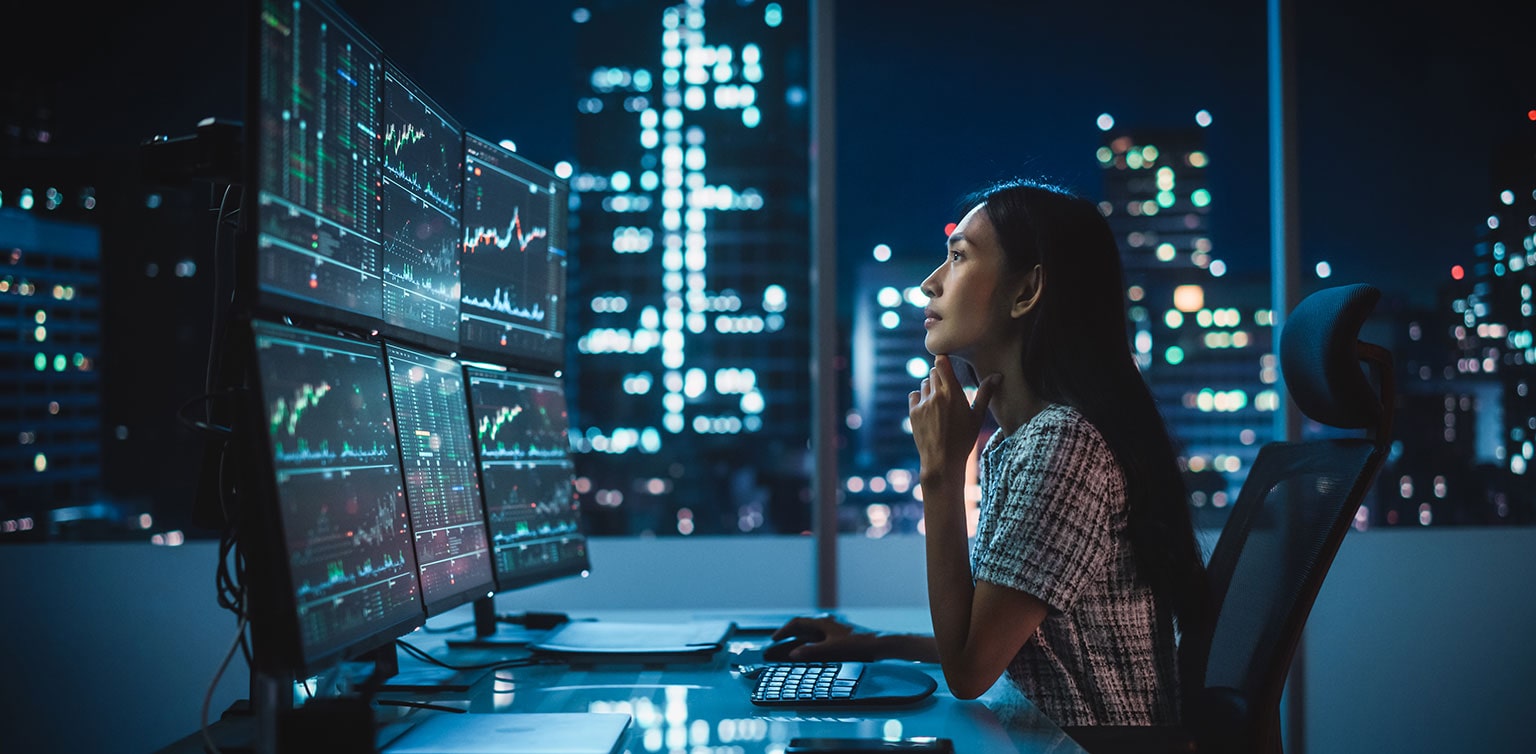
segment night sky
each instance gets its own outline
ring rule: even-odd
[[[959,195],[992,179],[1021,175],[1050,178],[1095,198],[1100,190],[1095,117],[1106,111],[1127,128],[1184,125],[1203,107],[1215,117],[1209,135],[1212,238],[1231,275],[1266,274],[1268,241],[1265,22],[1263,2],[1100,3],[839,0],[837,18],[838,232],[843,277],[868,260],[875,243],[891,244],[899,258],[939,257],[942,227]],[[1496,144],[1536,133],[1526,113],[1536,106],[1536,69],[1527,53],[1536,4],[1477,0],[1393,7],[1390,16],[1364,0],[1299,4],[1297,20],[1301,249],[1305,269],[1327,259],[1337,282],[1369,281],[1428,301],[1428,280],[1467,260],[1496,194],[1487,175]],[[187,134],[205,114],[241,120],[243,76],[239,4],[175,0],[145,9],[80,13],[64,4],[27,10],[25,42],[6,51],[13,55],[2,102],[9,108],[51,104],[55,151],[124,150],[153,133]],[[584,77],[571,69],[572,8],[583,4],[597,14],[605,3],[455,1],[435,7],[397,0],[339,2],[398,64],[473,131],[518,142],[521,153],[544,165],[573,157],[575,105]]]

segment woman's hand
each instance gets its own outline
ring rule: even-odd
[[[992,395],[1000,379],[1000,375],[992,375],[982,381],[977,390],[974,404],[969,401],[947,355],[938,355],[928,377],[921,382],[920,389],[909,393],[909,412],[914,440],[920,457],[920,480],[962,471],[975,444]]]
[[[791,638],[805,641],[789,652],[787,660],[801,662],[828,661],[868,662],[883,659],[903,659],[921,662],[938,662],[937,649],[932,637],[928,635],[877,632],[825,615],[810,617],[798,617],[789,621],[771,636],[774,641]]]
[[[792,661],[872,661],[881,658],[879,647],[881,635],[870,630],[823,615],[810,617],[796,617],[777,630],[771,637],[774,641],[790,638],[805,641],[789,652],[788,659]]]

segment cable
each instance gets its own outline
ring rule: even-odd
[[[175,411],[174,415],[182,424],[196,430],[222,437],[232,434],[233,430],[229,427],[216,424],[210,421],[203,421],[195,420],[185,416],[186,409],[198,402],[203,402],[205,406],[204,413],[206,419],[210,413],[207,405],[211,400],[236,394],[237,390],[231,389],[214,392],[208,392],[197,395],[183,402]]]
[[[241,623],[246,620],[246,589],[244,552],[240,545],[237,523],[229,514],[224,478],[225,466],[229,459],[227,440],[220,448],[217,480],[220,511],[225,523],[219,543],[219,561],[216,570],[216,596],[219,607],[231,611]],[[252,661],[251,649],[246,634],[241,632],[239,645],[248,668]],[[231,561],[233,561],[233,574],[231,570]]]
[[[225,210],[230,192],[233,188],[233,184],[227,184],[225,188],[218,207],[212,251],[213,271],[213,306],[210,319],[210,331],[209,352],[206,360],[204,389],[205,393],[211,393],[213,389],[215,353],[219,339],[218,334],[220,320],[221,268],[221,256],[220,252]]]
[[[218,464],[217,482],[220,511],[226,522],[220,539],[219,560],[216,572],[216,587],[219,607],[229,610],[242,620],[245,616],[245,602],[244,555],[239,542],[237,522],[229,515],[224,478],[224,471],[228,458],[228,445],[226,442],[221,448]],[[235,570],[231,575],[231,559]]]
[[[243,615],[238,626],[235,638],[219,666],[210,683],[202,703],[200,714],[201,732],[204,742],[205,750],[217,754],[222,754],[221,750],[214,742],[209,729],[208,714],[212,697],[220,680],[236,650],[242,643],[247,622]]]
[[[224,226],[229,219],[239,212],[243,199],[243,186],[231,183],[226,186],[217,209],[218,215],[216,222],[213,249],[213,307],[212,311],[209,352],[205,372],[205,392],[212,393],[214,381],[221,365],[225,305],[233,298],[233,292],[225,297],[222,281],[222,271],[225,266],[222,251],[222,234]],[[227,210],[231,191],[238,191],[235,210]],[[209,416],[208,423],[213,424]],[[238,229],[239,224],[232,226]]]

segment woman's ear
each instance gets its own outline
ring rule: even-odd
[[[1037,264],[1030,272],[1023,276],[1019,290],[1010,313],[1012,317],[1019,318],[1035,309],[1040,302],[1045,280],[1045,274],[1042,266]]]

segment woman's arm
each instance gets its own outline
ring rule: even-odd
[[[994,683],[1023,644],[1031,638],[1048,613],[1045,603],[1028,593],[983,582],[971,582],[964,500],[965,463],[973,446],[995,382],[983,382],[972,406],[968,401],[947,357],[939,356],[928,380],[909,397],[914,437],[921,457],[920,483],[922,487],[926,533],[928,589],[935,648],[951,693],[964,700],[980,696]]]

